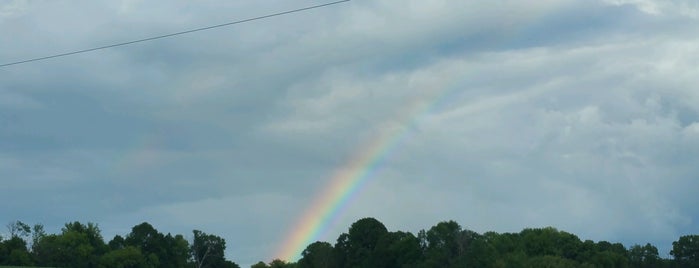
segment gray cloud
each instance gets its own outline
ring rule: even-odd
[[[405,135],[379,164],[380,168],[323,239],[332,240],[358,217],[375,216],[392,229],[415,231],[449,218],[477,231],[517,231],[525,227],[551,225],[589,238],[638,243],[653,242],[665,251],[680,234],[696,232],[699,213],[695,196],[699,138],[699,95],[693,87],[697,82],[696,16],[680,10],[681,5],[649,1],[557,1],[485,3],[474,1],[353,1],[343,5],[167,39],[0,69],[0,195],[6,205],[0,211],[7,221],[41,222],[55,229],[68,220],[99,221],[107,237],[128,232],[129,227],[146,220],[165,232],[188,233],[193,227],[222,235],[229,241],[231,258],[242,265],[269,259],[284,236],[336,170],[377,135],[406,127]],[[103,3],[84,1],[80,10],[61,1],[41,2],[14,1],[0,5],[0,33],[14,37],[0,43],[0,58],[4,62],[101,45],[297,8],[299,4],[276,0],[264,3],[175,2],[161,3],[134,1]],[[650,12],[646,5],[656,5],[658,12]],[[307,0],[302,6],[321,3]]]

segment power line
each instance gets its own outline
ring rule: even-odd
[[[159,39],[180,35],[201,31],[248,22],[258,20],[304,11],[328,6],[351,1],[349,0],[342,0],[323,4],[306,7],[282,12],[231,22],[189,30],[151,37],[125,42],[92,48],[53,55],[12,62],[8,63],[0,64],[0,67],[4,67],[14,65],[60,57],[83,53],[110,48],[127,45]]]

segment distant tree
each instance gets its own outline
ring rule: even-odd
[[[575,235],[552,228],[527,228],[518,233],[502,233],[488,232],[481,234],[461,227],[458,223],[451,221],[441,222],[426,231],[422,230],[416,236],[408,232],[389,232],[381,222],[372,218],[363,218],[350,225],[348,233],[341,234],[333,247],[330,243],[317,241],[307,246],[298,263],[291,263],[276,259],[268,263],[260,262],[250,267],[255,268],[321,268],[326,267],[359,268],[379,267],[384,268],[481,267],[516,268],[541,267],[582,268],[605,267],[615,268],[634,267],[676,267],[699,268],[699,235],[687,235],[674,242],[671,253],[675,260],[660,258],[657,248],[651,244],[631,246],[628,250],[620,243],[582,241]],[[8,237],[0,237],[0,265],[25,266],[106,268],[110,267],[127,268],[185,267],[230,268],[240,267],[224,258],[226,243],[223,238],[194,229],[191,243],[181,235],[164,235],[147,223],[138,224],[124,237],[117,235],[107,244],[103,240],[99,227],[94,223],[83,224],[79,222],[67,223],[59,234],[46,234],[42,225],[37,224],[32,227],[17,220],[7,225]]]
[[[427,250],[428,244],[426,231],[423,229],[419,231],[418,232],[417,239],[418,239],[420,247],[423,252]]]
[[[560,249],[559,253],[561,257],[573,260],[577,260],[579,254],[583,246],[583,242],[576,235],[569,233],[561,231],[557,231],[555,238],[556,239],[556,243]]]
[[[384,225],[379,221],[373,218],[364,218],[357,221],[350,226],[347,238],[348,246],[347,251],[348,255],[345,260],[345,267],[379,267],[376,265],[380,256],[374,254],[375,249],[380,239],[389,232]]]
[[[194,237],[190,247],[190,250],[193,261],[196,268],[211,267],[221,268],[238,267],[238,265],[230,261],[227,261],[224,257],[224,252],[227,244],[223,238],[213,235],[205,233],[199,230],[193,230]]]
[[[75,233],[79,234],[84,235],[95,254],[98,255],[104,254],[108,249],[108,247],[104,241],[99,228],[97,224],[90,222],[86,224],[81,223],[76,221],[77,222],[69,223],[65,224],[64,228],[62,229],[63,233]]]
[[[154,268],[155,266],[146,259],[143,255],[139,249],[133,246],[128,246],[110,251],[102,256],[100,259],[100,267],[109,268]]]
[[[97,267],[99,263],[100,253],[102,246],[107,247],[101,239],[98,228],[94,224],[84,225],[77,222],[67,224],[62,230],[62,234],[55,234],[47,235],[37,242],[35,255],[39,266],[66,267]]]
[[[348,263],[350,256],[350,245],[349,236],[346,232],[339,235],[336,241],[334,248],[335,263],[337,264],[337,267],[350,267]]]
[[[545,227],[547,228],[525,229],[520,233],[523,247],[528,256],[558,256],[573,260],[577,259],[577,257],[583,245],[579,238],[572,234],[558,230],[552,227]],[[609,250],[615,249],[616,245],[608,245]],[[625,250],[622,245],[621,251]]]
[[[489,267],[494,264],[496,256],[495,248],[490,244],[489,244],[484,236],[470,230],[463,230],[459,237],[460,246],[464,250],[457,263],[467,267]]]
[[[163,234],[158,232],[152,225],[146,222],[144,222],[133,227],[131,231],[124,239],[124,246],[131,246],[139,249],[151,266],[156,267],[170,267],[164,262],[168,260],[168,256]]]
[[[658,249],[654,246],[648,243],[644,246],[636,245],[631,246],[629,250],[629,262],[632,267],[647,268],[654,267],[658,267],[660,264],[660,259]]]
[[[32,242],[31,246],[33,254],[34,252],[35,254],[37,250],[36,246],[39,242],[42,239],[47,235],[42,224],[35,224],[32,228]]]
[[[31,227],[28,225],[20,221],[15,221],[7,224],[7,228],[9,232],[11,237],[27,238],[31,232]]]
[[[628,258],[628,252],[626,248],[623,244],[616,242],[618,243],[613,243],[611,248],[610,251],[619,255],[623,257],[626,259]]]
[[[594,241],[590,240],[585,240],[580,246],[578,250],[578,252],[576,258],[577,261],[583,263],[590,263],[590,262],[596,254],[598,250],[597,244]]]
[[[108,242],[108,246],[109,246],[111,250],[116,250],[121,249],[126,247],[126,243],[124,238],[123,237],[119,235],[115,235],[115,237],[111,240]]]
[[[147,223],[136,225],[129,234],[124,237],[116,235],[107,245],[103,239],[101,232],[97,224],[91,223],[83,224],[77,221],[66,223],[59,234],[46,234],[43,225],[37,224],[32,227],[20,221],[16,221],[6,225],[10,235],[10,239],[3,239],[0,235],[0,265],[24,266],[65,267],[83,267],[90,268],[103,267],[134,268],[177,267],[189,268],[194,267],[195,253],[193,249],[205,248],[209,253],[208,257],[197,259],[206,261],[199,267],[218,268],[234,268],[239,266],[232,262],[224,259],[225,241],[219,237],[195,230],[195,239],[197,246],[191,247],[186,239],[181,235],[163,235]]]
[[[265,263],[261,261],[258,262],[258,263],[251,265],[251,268],[269,268],[269,266]]]
[[[58,235],[54,234],[42,236],[37,242],[33,243],[33,254],[37,265],[42,266],[50,266],[57,262],[53,259],[58,255],[56,243]]]
[[[519,234],[515,233],[507,233],[499,234],[495,232],[487,232],[482,235],[484,242],[490,245],[494,249],[497,254],[502,255],[519,251],[523,251],[520,241]]]
[[[298,268],[332,268],[337,267],[336,260],[334,254],[334,248],[330,243],[326,242],[317,241],[307,246],[305,250],[302,253],[302,258],[298,262]]]
[[[296,264],[290,263],[279,259],[275,259],[270,262],[268,267],[271,268],[294,268]]]
[[[606,250],[604,251],[600,251],[595,254],[591,259],[586,261],[586,262],[595,266],[595,267],[599,267],[620,268],[629,267],[628,258],[620,254],[610,250]]]
[[[525,251],[528,256],[547,256],[545,255],[557,256],[561,256],[559,245],[556,244],[556,239],[555,237],[558,231],[550,227],[545,228],[528,228],[521,231],[520,234]]]
[[[33,264],[32,258],[29,251],[26,239],[28,238],[31,233],[31,227],[28,225],[20,221],[15,221],[7,224],[6,226],[10,235],[9,239],[4,241],[0,242],[0,264],[9,265],[19,265],[21,266]]]
[[[165,259],[161,261],[161,265],[164,265],[168,267],[186,267],[188,264],[188,260],[190,255],[189,243],[182,235],[178,234],[174,236],[168,233],[164,238],[165,250],[167,254]]]
[[[422,251],[419,240],[412,233],[399,231],[397,232],[390,232],[382,236],[375,250],[375,255],[378,256],[376,264],[386,268],[399,267],[408,267],[417,263],[422,259]]]
[[[189,244],[185,238],[181,235],[172,236],[171,234],[164,235],[156,230],[151,224],[144,222],[133,227],[131,232],[124,238],[117,236],[110,242],[110,248],[115,249],[123,248],[125,246],[137,247],[150,263],[156,267],[184,267],[188,265],[188,261],[190,257],[190,253]]]
[[[5,260],[7,259],[9,254],[4,242],[4,238],[1,236],[0,237],[0,264],[4,264]]]
[[[447,221],[445,222],[441,222],[431,228],[426,232],[427,248],[425,252],[425,266],[430,267],[450,267],[457,266],[457,257],[463,253],[463,248],[462,248],[459,240],[460,234],[462,230],[460,225],[453,221]]]
[[[292,263],[288,262],[278,259],[274,259],[269,264],[262,262],[264,261],[259,261],[258,263],[251,265],[251,268],[295,268],[297,267],[297,263]]]
[[[528,264],[530,260],[524,252],[525,251],[519,250],[512,252],[501,255],[495,262],[493,266],[499,268],[522,268],[529,267]]]
[[[694,268],[699,267],[699,235],[686,235],[680,237],[679,240],[672,243],[673,248],[669,254],[673,255],[676,263],[680,267]]]
[[[16,234],[10,238],[10,239],[0,242],[0,265],[7,265],[28,266],[33,264],[32,259],[27,247],[26,241],[21,238]]]

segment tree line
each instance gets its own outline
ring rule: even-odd
[[[372,268],[378,267],[391,268],[458,268],[465,267],[528,268],[580,268],[597,267],[614,268],[637,267],[641,268],[660,267],[672,267],[695,268],[699,267],[699,235],[690,235],[682,236],[672,244],[671,259],[662,258],[655,246],[649,243],[642,245],[634,245],[628,248],[621,244],[601,241],[582,240],[575,235],[551,227],[541,228],[527,228],[518,233],[504,233],[488,232],[481,234],[461,227],[458,223],[451,221],[440,222],[428,230],[421,230],[416,234],[401,231],[389,232],[381,222],[373,218],[364,218],[353,223],[347,233],[342,233],[334,244],[318,241],[307,246],[298,262],[291,263],[276,259],[268,263],[260,261],[251,268]]]
[[[193,230],[191,242],[179,234],[175,235],[159,233],[151,224],[145,222],[134,226],[129,233],[124,236],[117,235],[106,243],[97,224],[91,223],[84,224],[79,222],[66,223],[59,234],[47,234],[41,224],[31,226],[20,221],[16,221],[8,224],[9,237],[0,237],[0,265],[53,267],[124,268],[184,267],[191,268],[215,267],[228,268],[240,268],[233,262],[225,259],[224,252],[227,244],[223,238],[197,230]]]
[[[602,241],[582,240],[573,234],[550,227],[524,229],[518,233],[505,233],[487,232],[482,234],[463,228],[454,221],[440,222],[427,230],[421,230],[415,235],[409,232],[397,231],[391,232],[379,221],[373,218],[363,218],[353,223],[347,232],[340,235],[334,243],[317,241],[307,246],[297,263],[276,259],[266,263],[261,261],[250,268],[435,268],[466,267],[503,267],[522,268],[535,267],[570,268],[605,267],[668,267],[699,268],[699,235],[684,235],[672,244],[671,259],[661,257],[656,247],[652,244],[625,246],[620,243]],[[240,266],[224,257],[226,243],[224,238],[193,229],[191,241],[180,235],[162,234],[146,222],[136,225],[125,236],[117,235],[108,242],[104,241],[97,224],[74,222],[65,224],[60,233],[48,235],[41,224],[31,226],[17,220],[7,225],[9,237],[0,237],[0,265],[57,267],[138,268],[171,267],[200,268],[231,268]]]

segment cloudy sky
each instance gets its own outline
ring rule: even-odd
[[[507,232],[529,227],[553,226],[576,234],[583,239],[618,241],[629,244],[652,242],[667,256],[671,242],[684,234],[699,233],[699,68],[699,4],[692,0],[551,0],[539,1],[355,0],[329,7],[133,45],[0,68],[0,222],[44,223],[50,232],[57,232],[66,221],[98,222],[107,240],[146,220],[160,231],[187,234],[196,228],[222,236],[228,241],[227,257],[242,265],[271,259],[292,228],[337,171],[384,133],[398,132],[394,149],[377,163],[378,168],[323,239],[331,242],[357,218],[375,216],[391,230],[417,231],[451,218],[470,230]],[[324,3],[320,1],[36,1],[0,2],[0,64],[207,26]]]

